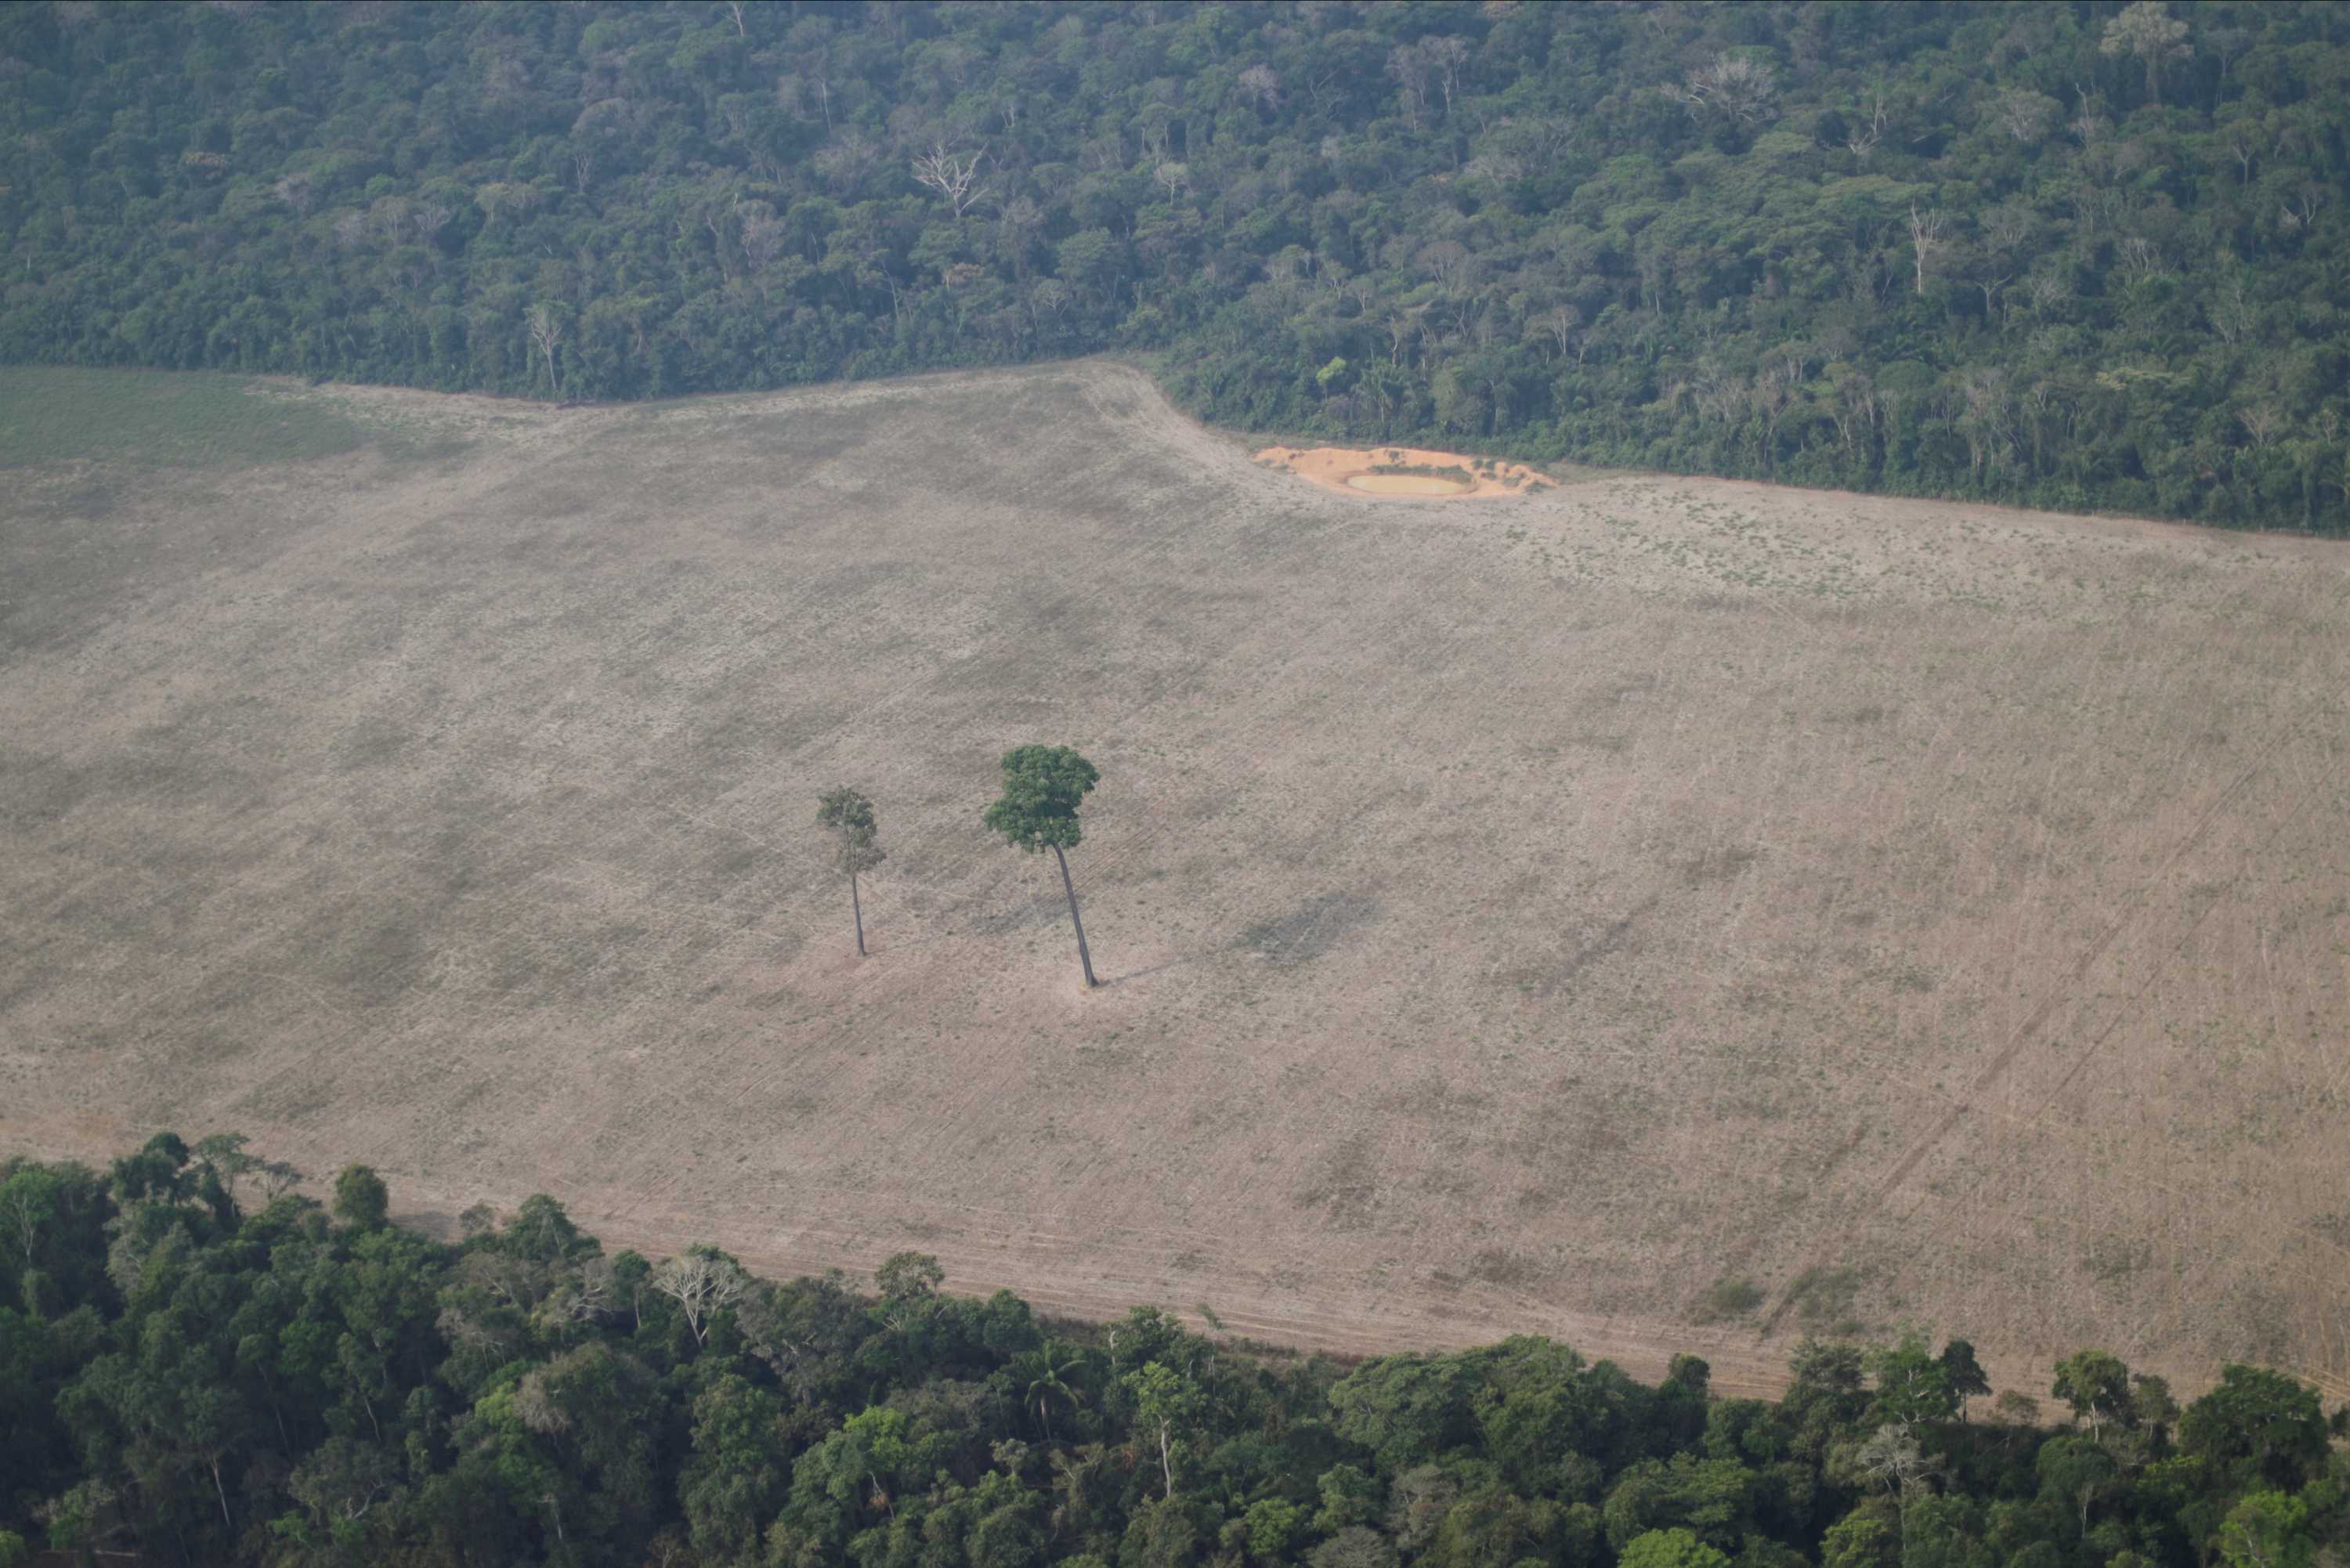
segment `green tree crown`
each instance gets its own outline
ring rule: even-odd
[[[984,824],[1012,845],[1028,852],[1076,847],[1083,837],[1078,815],[1082,798],[1098,784],[1099,771],[1071,747],[1034,744],[1014,748],[1003,757],[1003,794],[984,812]]]

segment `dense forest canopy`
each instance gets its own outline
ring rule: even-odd
[[[286,1190],[294,1174],[222,1136],[191,1147],[166,1133],[99,1174],[79,1166],[0,1162],[0,1568],[13,1568],[32,1542],[173,1564],[570,1564],[895,1568],[2318,1568],[2350,1545],[2350,1466],[2314,1391],[2279,1374],[2237,1366],[2183,1409],[2165,1383],[2091,1349],[2055,1366],[2045,1406],[2014,1389],[1991,1403],[1971,1346],[1910,1336],[1872,1348],[1807,1340],[1779,1404],[1714,1397],[1704,1362],[1683,1355],[1654,1387],[1540,1337],[1448,1355],[1396,1355],[1349,1367],[1201,1335],[1149,1306],[1109,1326],[1054,1328],[1014,1296],[951,1297],[934,1260],[901,1253],[862,1292],[839,1277],[767,1282],[707,1247],[660,1262],[604,1250],[545,1196],[504,1217],[472,1210],[455,1246],[387,1223],[390,1194],[364,1167],[343,1171],[328,1210]]]
[[[0,8],[0,227],[8,236],[0,356],[17,360],[222,368],[563,397],[641,398],[1118,349],[1147,353],[1195,412],[1256,430],[1504,450],[1516,455],[2293,527],[2350,528],[2345,276],[2350,276],[2350,6],[2248,3],[1562,5],[1304,0],[1299,5],[529,4],[54,2]]]

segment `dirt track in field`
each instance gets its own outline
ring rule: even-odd
[[[0,618],[0,1147],[102,1157],[155,1127],[234,1129],[311,1170],[369,1161],[419,1219],[546,1189],[614,1245],[717,1241],[766,1268],[866,1267],[905,1247],[938,1253],[960,1288],[1014,1287],[1045,1308],[1097,1315],[1154,1301],[1261,1338],[1359,1353],[1545,1331],[1648,1373],[1694,1349],[1731,1391],[1765,1391],[1802,1333],[1918,1322],[1978,1340],[2001,1384],[2044,1393],[2047,1360],[2091,1342],[2192,1385],[2233,1356],[2287,1364],[2342,1395],[2350,1368],[2350,1208],[2339,1151],[2350,905],[2343,746],[2350,552],[2314,543],[1683,480],[1613,479],[1460,507],[1320,490],[1182,421],[1131,373],[1091,365],[630,409],[553,410],[398,392],[316,391],[363,421],[441,440],[267,469],[174,475],[22,474],[0,523],[12,577]],[[1104,988],[1082,991],[1051,866],[990,845],[977,826],[1001,750],[1031,739],[1079,744],[1104,771],[1075,868]],[[808,817],[836,782],[873,795],[890,857],[866,901],[875,957],[859,965]],[[1692,1326],[1710,1288],[1742,1279],[1764,1293],[1752,1313]]]

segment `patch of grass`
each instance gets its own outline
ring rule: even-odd
[[[1720,1323],[1744,1316],[1757,1309],[1764,1300],[1764,1292],[1752,1279],[1725,1277],[1716,1281],[1699,1296],[1691,1313],[1691,1321],[1700,1325]]]
[[[1862,1333],[1866,1326],[1856,1313],[1855,1304],[1862,1279],[1859,1270],[1848,1267],[1806,1269],[1789,1287],[1788,1296],[1804,1328],[1812,1334],[1846,1338]]]
[[[1478,477],[1467,468],[1457,465],[1405,464],[1398,462],[1376,464],[1372,471],[1375,474],[1432,477],[1458,483],[1472,486]]]
[[[240,467],[327,457],[355,450],[367,440],[361,424],[317,400],[282,393],[254,379],[215,372],[167,372],[32,367],[0,368],[0,405],[9,411],[0,422],[0,471],[67,462],[118,462],[146,467]]]

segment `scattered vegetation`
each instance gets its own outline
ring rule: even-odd
[[[1691,1314],[1691,1321],[1700,1324],[1710,1324],[1745,1316],[1761,1305],[1766,1297],[1764,1293],[1752,1280],[1739,1277],[1718,1280],[1700,1295]]]
[[[1469,469],[1455,465],[1411,464],[1391,463],[1376,464],[1371,471],[1374,474],[1431,477],[1469,486],[1475,484],[1478,476]]]

